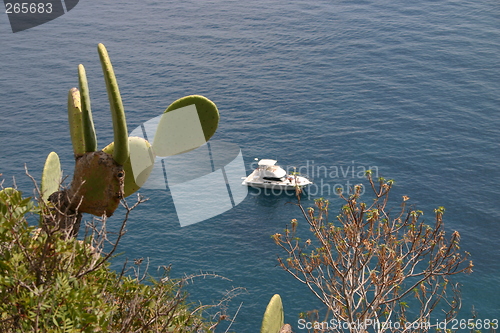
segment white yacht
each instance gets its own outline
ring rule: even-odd
[[[305,177],[296,175],[288,175],[285,170],[276,164],[277,160],[267,159],[261,159],[258,163],[258,167],[247,177],[243,179],[242,185],[245,185],[253,187],[288,190],[292,190],[298,187],[304,187],[313,183]]]

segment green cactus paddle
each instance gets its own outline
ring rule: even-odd
[[[83,134],[85,141],[85,152],[92,152],[97,151],[97,141],[94,124],[92,117],[90,98],[87,78],[86,73],[84,66],[81,63],[78,67],[81,106],[82,118]]]
[[[101,42],[98,46],[98,51],[101,63],[106,84],[112,117],[113,122],[114,138],[115,147],[113,151],[113,158],[118,164],[123,165],[129,157],[128,133],[124,109],[119,89],[112,65],[107,51],[104,45]]]
[[[77,88],[71,88],[68,94],[68,120],[70,132],[74,153],[75,156],[80,156],[86,152],[85,138],[83,132],[81,105],[80,93]]]
[[[183,153],[197,148],[207,142],[213,135],[218,127],[219,117],[219,113],[215,104],[206,97],[198,95],[190,95],[177,100],[170,105],[166,110],[160,120],[154,138],[153,145],[153,149],[156,156],[165,157]]]
[[[275,294],[271,299],[267,306],[266,310],[264,314],[262,323],[260,333],[279,333],[281,328],[284,324],[284,315],[282,303],[281,298],[279,294]]]
[[[184,107],[191,105],[195,105],[205,138],[206,142],[213,136],[217,129],[219,121],[219,113],[217,107],[214,102],[203,96],[199,95],[189,95],[191,96],[186,96],[177,100],[167,107],[165,113]]]
[[[48,200],[49,196],[55,192],[59,191],[62,175],[59,156],[55,152],[51,152],[46,159],[42,175],[41,187],[42,197],[46,202]]]

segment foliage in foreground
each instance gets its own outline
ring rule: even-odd
[[[278,259],[280,266],[308,288],[327,308],[329,321],[312,328],[317,332],[425,332],[435,328],[436,321],[431,322],[431,312],[449,321],[456,316],[461,304],[458,286],[450,281],[450,276],[472,271],[472,263],[468,258],[468,253],[461,253],[459,245],[460,235],[456,230],[448,239],[445,234],[443,219],[444,207],[436,208],[434,222],[427,224],[422,218],[422,212],[407,206],[408,197],[404,196],[400,208],[389,208],[389,196],[393,183],[382,178],[376,183],[368,172],[368,179],[375,196],[372,202],[362,202],[362,186],[356,186],[351,194],[339,193],[344,202],[342,209],[333,219],[329,219],[329,202],[321,198],[316,200],[316,208],[304,209],[299,201],[298,205],[314,237],[303,242],[298,236],[298,221],[294,218],[284,233],[272,235],[276,244],[286,251],[286,257]],[[311,318],[319,324],[319,317]]]
[[[167,275],[159,280],[151,280],[149,284],[141,283],[141,279],[120,274],[110,269],[107,261],[112,253],[103,253],[104,244],[109,241],[105,226],[106,219],[94,221],[92,235],[81,241],[71,237],[66,237],[57,230],[48,228],[37,228],[28,224],[27,217],[32,214],[46,213],[30,198],[23,198],[21,192],[11,188],[0,190],[0,332],[186,332],[209,331],[218,324],[204,319],[202,314],[204,306],[194,307],[186,302],[186,295],[182,288],[183,280],[169,279]],[[129,212],[134,208],[125,205],[127,212],[125,223]]]

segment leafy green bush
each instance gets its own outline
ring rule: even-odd
[[[184,332],[209,331],[218,323],[212,323],[202,317],[202,307],[195,308],[186,302],[186,294],[182,288],[183,280],[170,279],[166,276],[160,280],[151,279],[149,284],[142,283],[138,277],[129,277],[111,270],[107,261],[109,257],[103,252],[104,240],[108,237],[102,232],[105,228],[98,229],[94,226],[92,234],[83,241],[66,237],[58,231],[47,227],[41,228],[30,225],[27,220],[28,216],[34,214],[47,214],[48,210],[39,205],[30,198],[24,198],[20,192],[12,188],[5,188],[0,193],[0,332]]]

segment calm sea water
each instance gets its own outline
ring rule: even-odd
[[[6,14],[0,14],[0,170],[9,185],[13,176],[21,189],[30,192],[31,183],[24,175],[24,163],[38,180],[47,153],[57,151],[67,174],[72,172],[72,152],[67,124],[66,107],[67,90],[77,84],[76,71],[78,63],[86,65],[93,102],[94,117],[100,148],[112,141],[111,121],[96,46],[100,41],[108,47],[119,80],[130,130],[158,115],[173,101],[188,94],[203,94],[218,104],[222,120],[214,139],[227,140],[241,146],[248,173],[254,158],[277,158],[282,166],[302,168],[318,185],[310,190],[309,206],[315,197],[328,197],[335,209],[341,204],[331,190],[336,186],[347,186],[363,181],[358,173],[371,167],[381,176],[396,179],[395,197],[407,194],[430,222],[435,207],[446,206],[445,222],[448,230],[460,231],[463,250],[472,253],[474,274],[460,278],[464,303],[461,318],[469,318],[473,306],[482,319],[500,318],[499,184],[500,102],[500,6],[497,0],[467,1],[463,0],[402,2],[398,1],[208,1],[82,1],[71,12],[51,22],[13,35]],[[126,259],[149,258],[151,274],[156,275],[156,267],[172,263],[174,276],[212,271],[232,281],[215,278],[197,279],[189,287],[193,300],[216,301],[232,286],[246,288],[247,293],[234,298],[228,309],[231,315],[242,305],[232,329],[241,332],[258,332],[264,307],[275,292],[282,294],[287,320],[296,327],[297,313],[319,306],[307,289],[277,267],[276,256],[282,254],[269,237],[282,230],[289,219],[300,216],[290,197],[257,195],[253,192],[236,208],[206,221],[180,229],[170,193],[162,190],[143,190],[150,199],[134,213],[114,265],[118,268]]]

